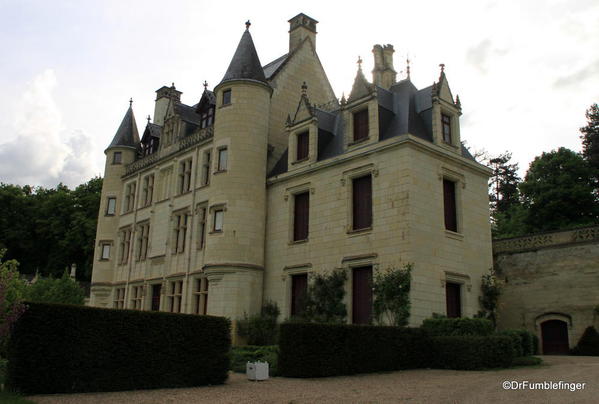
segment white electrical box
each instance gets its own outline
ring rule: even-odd
[[[269,377],[269,366],[268,362],[247,362],[246,367],[246,374],[249,380],[259,381],[262,380],[267,380]]]

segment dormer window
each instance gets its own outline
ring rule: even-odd
[[[368,138],[369,126],[368,113],[368,109],[364,109],[354,113],[353,116],[353,141],[358,142],[367,138]]]
[[[230,89],[228,90],[223,91],[222,105],[227,105],[231,104],[231,91]]]
[[[210,107],[201,114],[201,118],[200,127],[201,129],[208,127],[212,125],[214,121],[214,108]],[[230,102],[230,89],[229,91],[229,104]]]
[[[297,135],[297,146],[296,161],[300,161],[308,158],[309,152],[309,132],[305,131]]]
[[[449,115],[443,114],[441,115],[442,127],[443,141],[449,144],[452,144],[451,121],[451,117]]]

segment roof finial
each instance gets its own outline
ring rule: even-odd
[[[439,73],[443,74],[444,72],[445,65],[446,64],[443,63],[439,64],[439,65],[441,69],[441,72]]]
[[[204,90],[208,90],[207,89],[208,84],[206,80],[203,82]]]
[[[246,30],[250,30],[249,29],[251,25],[251,23],[249,19],[245,22],[246,28]]]
[[[173,81],[171,87],[173,89],[175,89],[175,85]]]
[[[301,87],[301,92],[302,96],[306,96],[307,94],[307,87],[308,89],[306,82],[304,81]]]
[[[149,124],[151,119],[150,115],[148,115],[147,118],[148,124]]]
[[[406,65],[407,65],[406,69],[407,75],[407,79],[410,79],[410,64],[409,53],[406,57]]]
[[[131,108],[132,107],[132,103],[133,101],[132,96],[129,101],[130,107]]]
[[[361,70],[361,65],[363,61],[362,60],[360,56],[358,56],[358,58],[357,62],[359,70]]]

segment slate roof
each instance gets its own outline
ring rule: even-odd
[[[272,61],[263,67],[264,74],[267,80],[269,80],[274,76],[287,60],[287,58],[289,54],[285,54]]]
[[[201,115],[197,113],[195,108],[181,103],[174,103],[174,110],[175,114],[179,115],[184,122],[190,123],[196,125],[200,125],[201,119]]]
[[[259,81],[266,83],[266,78],[252,39],[251,35],[248,29],[246,29],[242,36],[234,55],[226,72],[221,82],[239,79],[249,79]]]
[[[133,111],[131,105],[125,115],[113,139],[108,148],[121,146],[122,147],[131,147],[136,148],[140,141],[138,130],[135,119]]]

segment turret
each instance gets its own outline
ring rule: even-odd
[[[140,141],[137,127],[130,100],[130,105],[111,143],[105,151],[106,158],[104,175],[98,219],[92,277],[92,284],[90,305],[95,306],[106,306],[109,302],[110,288],[106,288],[106,283],[111,282],[117,258],[116,256],[118,243],[114,236],[117,234],[118,216],[122,211],[123,203],[123,185],[121,178],[125,173],[126,165],[134,161]]]
[[[216,97],[216,114],[213,143],[215,148],[214,173],[211,183],[212,195],[209,202],[209,214],[210,234],[207,238],[204,269],[210,282],[210,296],[209,314],[227,316],[233,319],[259,311],[262,301],[262,281],[264,266],[264,239],[265,235],[267,143],[271,88],[267,82],[250,33],[248,21],[236,51],[222,80],[214,89]]]

